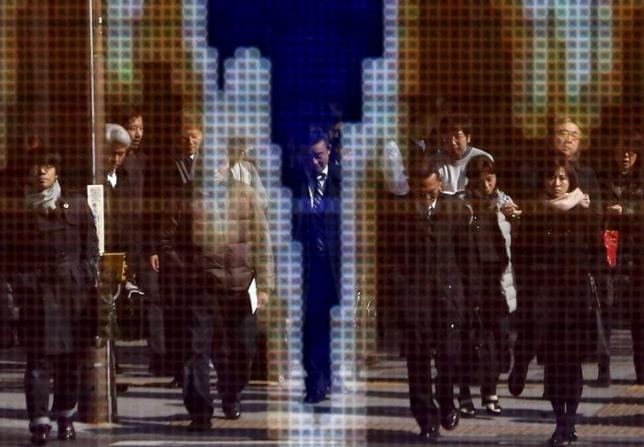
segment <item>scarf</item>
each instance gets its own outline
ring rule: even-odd
[[[56,203],[61,195],[61,187],[56,179],[54,183],[51,187],[41,191],[34,192],[27,188],[25,192],[25,200],[26,204],[29,208],[41,210],[56,210]]]
[[[558,198],[549,199],[545,199],[545,204],[546,206],[559,211],[567,211],[573,208],[578,205],[582,206],[584,208],[588,208],[590,204],[587,195],[582,191],[578,187],[572,191],[565,194]]]

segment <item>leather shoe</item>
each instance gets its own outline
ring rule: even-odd
[[[557,426],[557,427],[551,437],[547,442],[546,445],[555,447],[558,446],[563,446],[568,444],[567,437],[565,431],[562,427]]]
[[[222,403],[222,408],[225,418],[232,420],[239,419],[241,415],[240,402],[238,401],[228,402]]]
[[[453,430],[458,426],[459,420],[459,411],[454,408],[444,413],[441,417],[441,424],[444,429],[449,431]]]
[[[62,418],[58,420],[58,431],[57,436],[58,440],[64,441],[69,440],[74,440],[76,437],[76,433],[74,427],[72,419]]]
[[[208,431],[212,429],[212,423],[210,417],[206,418],[197,418],[193,419],[188,427],[188,431],[199,432],[203,432]]]
[[[498,399],[485,399],[482,403],[487,412],[491,415],[496,416],[501,415],[503,409],[500,405]]]
[[[31,440],[31,444],[39,446],[46,445],[49,438],[49,436],[51,429],[51,425],[42,424],[41,425],[37,425],[31,428],[32,435]]]
[[[508,378],[508,386],[510,393],[514,396],[519,396],[524,390],[527,378],[527,365],[515,363],[512,369]]]
[[[440,435],[438,426],[434,425],[427,428],[422,428],[418,436],[420,441],[431,443],[436,441]]]
[[[324,393],[320,392],[314,392],[312,393],[307,393],[304,398],[303,402],[307,404],[315,404],[321,402],[326,399],[326,395]]]
[[[468,399],[467,401],[459,402],[459,412],[461,417],[466,418],[474,418],[476,415],[476,411],[475,409],[472,401]]]

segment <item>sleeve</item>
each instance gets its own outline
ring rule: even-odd
[[[253,251],[253,261],[258,291],[266,291],[272,294],[275,290],[275,270],[269,226],[264,209],[255,192],[251,189],[248,195],[252,209],[253,220],[252,225]]]
[[[384,179],[385,185],[388,191],[397,196],[403,196],[409,194],[410,188],[408,178],[404,170],[403,159],[399,146],[395,141],[389,141],[384,146],[380,158],[380,168]]]
[[[86,276],[91,285],[96,285],[98,281],[98,260],[99,256],[98,245],[98,239],[94,216],[86,200],[80,199],[80,212],[82,216],[81,237],[81,242],[83,245],[81,251],[81,261],[85,270]]]

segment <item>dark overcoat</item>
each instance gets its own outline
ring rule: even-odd
[[[29,353],[37,355],[54,355],[74,352],[78,347],[82,334],[92,334],[88,321],[89,299],[97,279],[96,268],[98,256],[98,245],[94,218],[85,197],[79,194],[62,194],[53,211],[45,212],[26,208],[21,202],[4,210],[3,223],[5,240],[3,258],[3,266],[10,279],[16,306],[20,309],[19,339]]]
[[[521,225],[516,245],[515,263],[520,297],[519,311],[527,318],[532,318],[537,330],[535,336],[539,341],[538,355],[544,363],[581,362],[596,346],[593,315],[590,309],[594,299],[590,292],[588,273],[598,278],[602,270],[605,254],[599,231],[600,222],[591,210],[579,206],[567,211],[557,211],[538,205],[533,211],[527,212]]]
[[[467,240],[468,225],[470,214],[461,198],[441,194],[438,199],[430,221],[427,217],[425,208],[419,209],[416,201],[409,198],[398,221],[396,260],[393,265],[394,280],[398,291],[397,312],[404,330],[419,330],[430,333],[435,342],[441,341],[448,333],[459,333],[464,317],[465,293],[463,283],[464,270],[467,264],[467,250],[464,246]]]

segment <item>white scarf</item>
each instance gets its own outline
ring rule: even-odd
[[[54,183],[51,187],[41,191],[32,191],[27,187],[25,191],[25,202],[29,208],[45,210],[52,210],[56,209],[56,203],[61,195],[61,187],[56,179]]]
[[[566,193],[559,198],[547,199],[545,200],[546,205],[560,211],[567,211],[573,208],[578,205],[580,205],[584,208],[589,208],[589,203],[588,196],[582,191],[578,188],[570,192]]]

